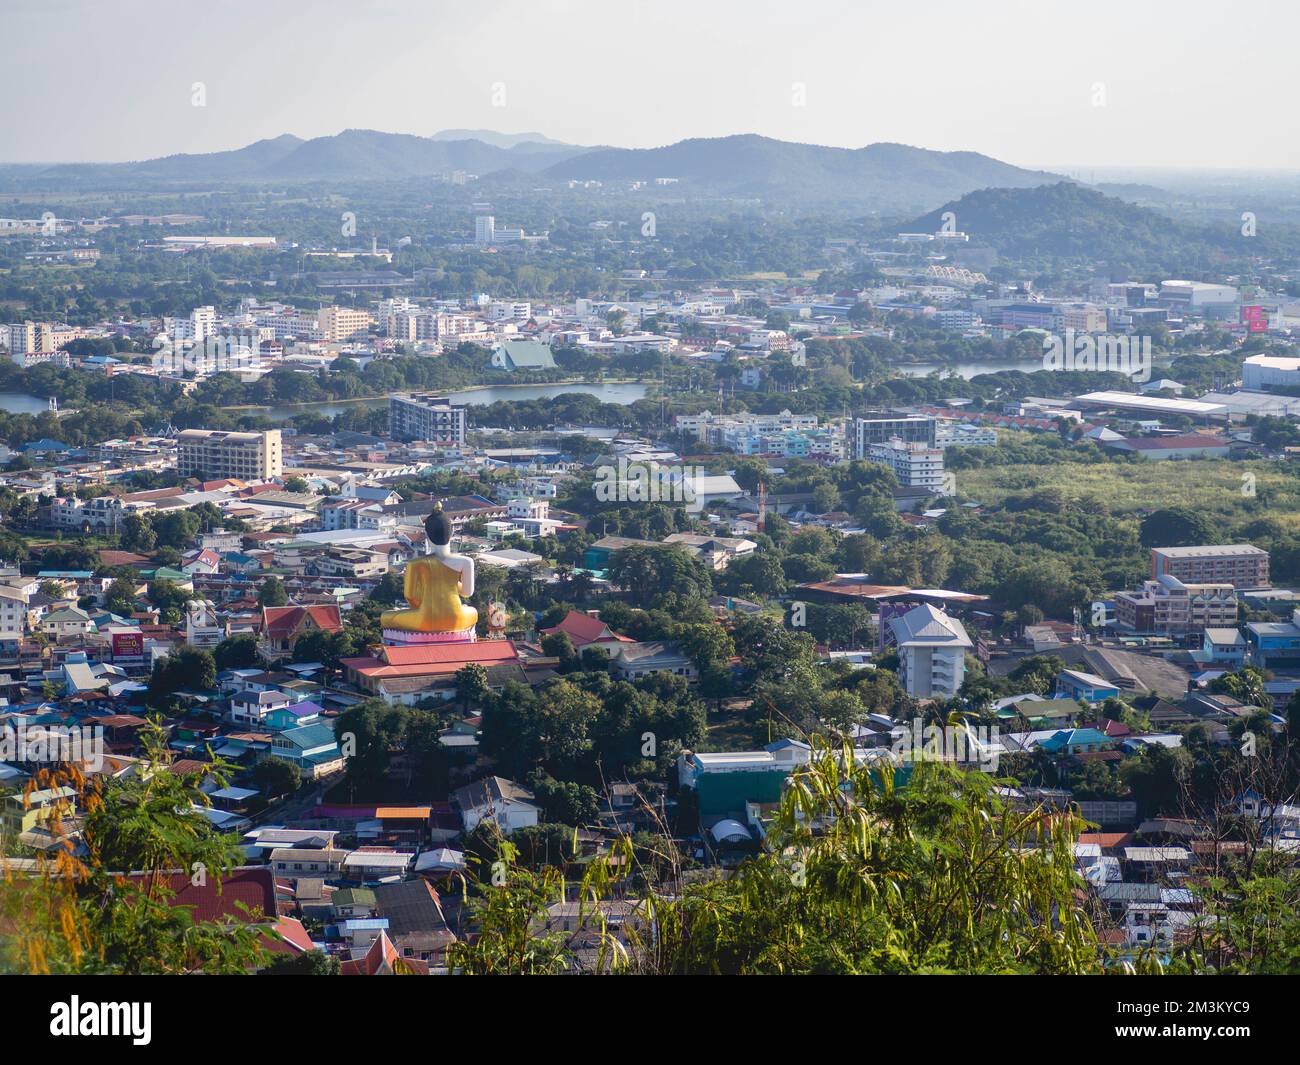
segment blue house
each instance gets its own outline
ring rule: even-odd
[[[283,731],[318,722],[324,709],[313,702],[305,700],[271,710],[264,715],[262,720],[270,728],[277,731]]]
[[[336,741],[333,730],[325,724],[315,723],[288,729],[273,736],[271,754],[295,763],[306,777],[314,779],[343,768],[343,755]]]
[[[1064,670],[1057,676],[1056,687],[1056,697],[1061,698],[1071,698],[1087,704],[1094,704],[1119,695],[1119,688],[1104,679],[1089,673],[1072,670]]]
[[[1037,745],[1042,749],[1052,754],[1066,754],[1070,755],[1095,752],[1108,749],[1116,742],[1099,730],[1093,728],[1060,730]]]

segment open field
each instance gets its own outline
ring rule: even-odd
[[[1147,461],[1135,463],[1017,465],[956,471],[958,495],[993,507],[1010,497],[1051,488],[1059,489],[1068,500],[1089,499],[1115,515],[1135,515],[1143,511],[1176,506],[1193,507],[1230,525],[1268,516],[1300,531],[1300,477],[1290,464],[1279,461],[1238,461],[1215,459]]]

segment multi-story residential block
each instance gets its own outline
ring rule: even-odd
[[[901,486],[931,490],[937,494],[942,493],[944,485],[944,462],[943,449],[918,442],[908,442],[895,438],[883,443],[869,445],[865,457],[870,461],[885,465],[893,471]]]
[[[1167,573],[1145,583],[1140,591],[1119,593],[1115,598],[1116,627],[1130,632],[1168,636],[1181,636],[1234,626],[1237,620],[1238,606],[1235,588],[1229,583],[1186,583]]]
[[[390,397],[390,433],[395,440],[417,440],[460,445],[466,442],[466,410],[464,406],[453,405],[444,397],[431,393],[414,393],[408,396],[394,395]]]
[[[258,327],[272,330],[275,339],[280,340],[291,338],[304,341],[320,341],[325,339],[324,334],[316,318],[286,307],[258,314],[253,318]]]
[[[856,450],[854,455],[859,458],[867,458],[869,449],[872,445],[883,444],[895,439],[908,443],[920,443],[932,448],[936,446],[937,419],[926,416],[906,416],[883,413],[869,415],[855,419]]]
[[[0,633],[20,634],[25,630],[28,607],[28,594],[20,588],[0,584]]]
[[[804,432],[818,428],[819,423],[816,415],[796,415],[787,409],[775,414],[742,413],[729,415],[715,414],[707,410],[695,415],[677,415],[674,420],[676,430],[694,434],[702,441],[721,444],[724,434],[746,432],[756,434],[796,431]]]
[[[1153,548],[1151,552],[1153,578],[1169,575],[1187,583],[1228,583],[1239,589],[1270,588],[1269,557],[1268,552],[1248,544]]]
[[[129,502],[114,496],[105,496],[84,500],[74,497],[56,498],[50,506],[50,524],[60,528],[76,529],[86,533],[120,533],[125,518],[129,513],[152,508],[152,504],[145,502]]]
[[[322,337],[326,342],[335,343],[365,337],[373,320],[367,311],[341,306],[328,306],[320,309],[317,313],[316,323]]]
[[[532,304],[528,301],[494,301],[487,306],[487,315],[488,319],[495,322],[510,321],[525,321],[532,316]]]
[[[24,367],[46,362],[58,361],[58,354],[54,340],[54,331],[48,323],[26,322],[7,326],[6,340],[11,360],[18,365]]]
[[[258,432],[229,432],[188,428],[177,435],[177,471],[182,476],[194,476],[208,480],[230,478],[248,481],[266,480],[281,476],[283,471],[281,432],[277,429]]]
[[[962,624],[942,611],[928,604],[922,604],[902,615],[890,619],[893,641],[898,650],[900,661],[899,676],[908,694],[917,699],[936,697],[952,698],[961,687],[964,679],[965,653],[974,647]]]

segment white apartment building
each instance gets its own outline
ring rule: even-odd
[[[466,440],[466,407],[451,404],[445,397],[429,393],[414,393],[408,396],[390,395],[390,433],[395,440],[419,440],[447,444],[463,445]]]
[[[890,620],[892,635],[900,657],[899,676],[908,694],[917,699],[954,697],[963,684],[965,655],[974,646],[961,623],[935,607],[925,604]]]
[[[475,243],[479,245],[491,245],[495,238],[495,217],[488,215],[482,215],[475,218]]]
[[[532,315],[532,305],[530,301],[501,301],[493,300],[486,308],[487,318],[492,322],[515,321],[527,321]]]
[[[261,432],[226,432],[188,428],[177,435],[177,471],[182,476],[195,476],[205,480],[229,478],[247,481],[263,481],[281,476],[283,472],[283,458],[281,433],[278,429]]]
[[[199,344],[216,333],[216,311],[214,306],[207,305],[193,309],[188,317],[165,317],[163,321],[164,333],[172,342],[191,341]]]
[[[154,508],[152,503],[124,503],[120,497],[103,496],[86,500],[70,497],[56,498],[51,505],[50,514],[51,523],[56,527],[79,530],[88,533],[120,533],[126,514]]]
[[[292,338],[309,342],[317,342],[324,339],[324,334],[320,327],[316,318],[287,308],[279,308],[273,311],[256,315],[255,321],[258,326],[272,330],[276,340]]]
[[[759,433],[789,430],[809,430],[818,428],[818,419],[816,415],[797,415],[786,409],[777,414],[764,414],[744,413],[731,415],[715,414],[707,410],[695,415],[676,415],[673,424],[679,431],[693,433],[699,440],[707,442],[720,442],[720,436],[715,440],[710,434],[716,432],[720,435],[724,430],[747,428]]]
[[[28,597],[21,589],[6,585],[0,585],[0,633],[21,633],[25,630],[26,624]]]
[[[944,461],[942,448],[893,438],[886,442],[869,446],[865,457],[870,461],[885,465],[893,471],[901,486],[928,489],[939,495],[942,491],[944,482]]]

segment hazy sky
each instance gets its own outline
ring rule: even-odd
[[[1245,3],[1078,0],[911,0],[454,0],[0,0],[0,22],[8,45],[0,72],[0,161],[121,160],[231,148],[288,131],[307,138],[356,127],[425,134],[453,126],[539,132],[568,142],[646,147],[698,136],[753,132],[784,139],[854,147],[881,140],[945,150],[972,149],[1021,165],[1300,167],[1300,137],[1296,137],[1295,43],[1300,37],[1300,5],[1291,0]],[[195,82],[205,84],[206,107],[191,105]],[[494,106],[494,86],[504,87],[504,106]]]

